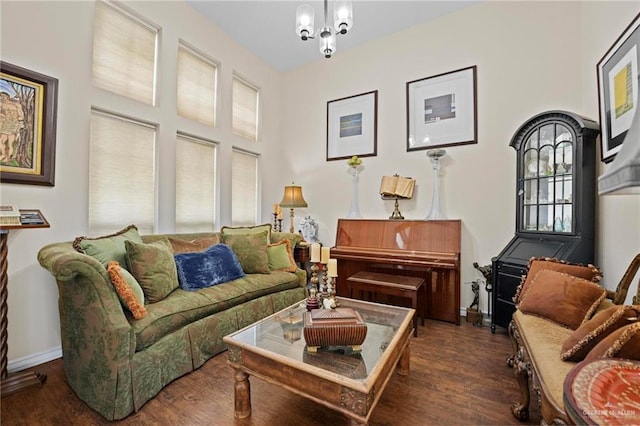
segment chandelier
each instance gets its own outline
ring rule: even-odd
[[[314,33],[314,9],[307,4],[298,6],[296,13],[296,32],[301,39],[305,41],[319,37],[319,47],[320,51],[326,58],[330,58],[336,49],[336,38],[337,34],[345,34],[352,28],[353,22],[353,17],[351,1],[335,1],[333,5],[334,27],[328,26],[328,0],[324,0],[324,26]]]

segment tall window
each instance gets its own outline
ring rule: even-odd
[[[215,126],[215,116],[217,67],[215,63],[182,43],[178,46],[177,87],[177,111],[180,116],[211,126]]]
[[[152,233],[154,229],[155,190],[154,152],[156,133],[156,128],[152,125],[93,110],[91,114],[89,180],[89,230],[96,235],[112,232],[129,224],[135,224],[141,233]]]
[[[176,232],[211,232],[215,231],[216,167],[216,144],[189,136],[179,134],[177,139],[176,156]]]
[[[249,152],[234,149],[232,152],[232,226],[239,226],[256,225],[258,213],[257,209],[258,195],[258,156]]]
[[[258,104],[259,100],[258,89],[236,76],[233,77],[232,94],[233,99],[232,104],[232,132],[253,141],[258,141]]]
[[[95,85],[106,90],[152,105],[154,104],[157,39],[158,30],[130,13],[110,2],[98,1],[95,6],[93,50],[93,81]]]

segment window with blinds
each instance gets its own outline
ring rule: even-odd
[[[232,92],[232,132],[253,141],[258,141],[258,116],[259,92],[257,88],[236,76],[233,77]]]
[[[217,71],[217,67],[215,63],[182,43],[179,44],[178,51],[177,80],[177,113],[181,116],[210,126],[215,127]]]
[[[158,30],[144,21],[111,2],[97,1],[95,5],[93,49],[93,83],[100,88],[152,105],[155,103],[155,80],[157,41]]]
[[[216,173],[216,143],[189,136],[178,134],[176,150],[176,232],[184,233],[191,232],[211,232],[215,231]]]
[[[232,181],[231,186],[232,194],[232,226],[251,226],[257,224],[258,210],[257,211],[258,193],[258,155],[235,149],[232,152]]]
[[[156,136],[156,126],[99,111],[91,110],[89,174],[89,231],[95,235],[112,233],[130,224],[135,224],[141,234],[154,232],[155,188],[154,152]]]

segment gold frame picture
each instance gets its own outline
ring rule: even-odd
[[[0,182],[7,183],[54,186],[55,176],[55,150],[56,134],[57,90],[58,80],[54,78],[4,62],[0,60]]]

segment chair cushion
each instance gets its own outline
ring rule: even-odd
[[[297,275],[289,272],[275,271],[269,274],[253,274],[228,282],[195,291],[188,291],[178,288],[161,301],[146,306],[148,313],[145,317],[139,320],[132,320],[131,324],[136,338],[136,352],[151,345],[163,337],[183,327],[200,319],[260,297],[299,287],[300,283]]]
[[[184,253],[174,255],[178,276],[179,284],[182,289],[190,291],[208,287],[230,281],[244,276],[244,272],[236,256],[229,246],[222,244],[218,244],[208,248],[204,252]]]
[[[541,316],[574,330],[591,317],[606,296],[606,291],[597,284],[568,274],[548,269],[543,269],[538,272],[526,289],[521,298],[519,308],[522,312]]]
[[[583,324],[571,334],[571,335],[564,343],[561,350],[561,359],[577,362],[583,360],[592,348],[614,331],[624,326],[637,321],[640,307],[628,306],[614,306],[596,314],[593,318]]]

